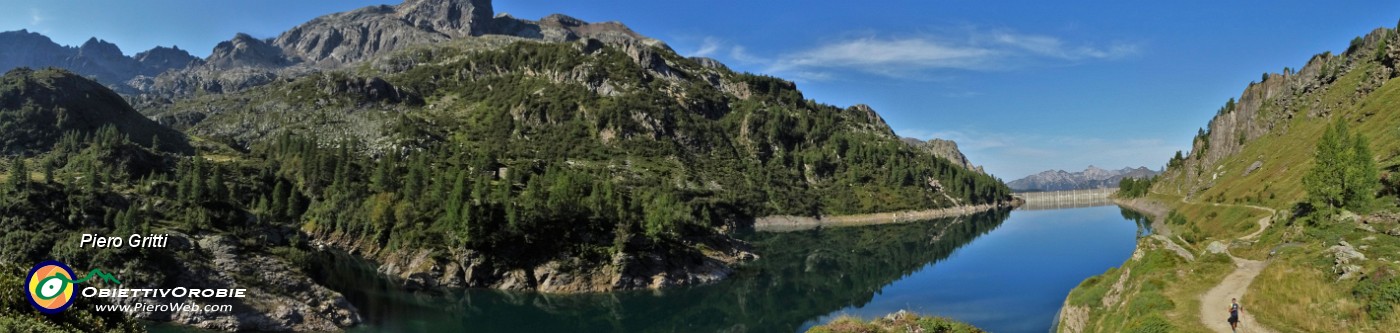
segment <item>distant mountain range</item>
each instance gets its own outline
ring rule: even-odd
[[[1062,170],[1048,170],[1007,183],[1009,187],[1015,191],[1023,192],[1034,191],[1054,191],[1116,187],[1123,178],[1146,178],[1154,176],[1159,172],[1144,167],[1109,170],[1098,168],[1094,166],[1090,166],[1083,171],[1077,172],[1069,172]]]
[[[91,38],[81,45],[76,47],[59,45],[46,36],[25,30],[0,32],[0,68],[6,71],[11,68],[24,67],[40,68],[47,67],[65,68],[84,75],[93,77],[105,84],[114,85],[126,82],[137,76],[155,76],[172,69],[181,69],[193,65],[202,64],[202,60],[177,47],[158,47],[137,54],[133,57],[125,56],[117,45],[95,38]]]

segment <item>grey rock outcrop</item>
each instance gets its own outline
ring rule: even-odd
[[[1226,103],[1192,142],[1192,147],[1177,172],[1167,174],[1174,182],[1184,184],[1177,189],[1186,196],[1214,186],[1215,180],[1223,175],[1224,162],[1242,151],[1245,145],[1265,135],[1287,133],[1297,117],[1326,118],[1350,104],[1359,102],[1390,79],[1400,76],[1400,45],[1400,34],[1393,33],[1390,29],[1379,28],[1357,39],[1342,53],[1323,52],[1313,56],[1299,69],[1288,68],[1280,73],[1265,73],[1259,81],[1250,83],[1232,103]],[[1355,70],[1363,70],[1354,86],[1341,86],[1333,84]],[[1368,61],[1377,61],[1380,66],[1359,66]],[[1234,168],[1245,167],[1237,164]]]
[[[1249,166],[1245,169],[1242,175],[1243,176],[1248,176],[1262,167],[1263,163],[1262,161],[1256,160]]]
[[[464,35],[470,32],[460,32],[459,23],[455,23],[449,18],[457,16],[444,13],[430,17],[432,9],[449,4],[445,2],[432,7],[418,2],[412,2],[414,14],[402,13],[396,7],[384,6],[375,6],[319,17],[285,32],[276,38],[274,44],[299,60],[314,64],[335,65],[358,61],[412,45],[438,42],[450,39],[454,35]],[[446,32],[436,29],[451,29]],[[457,8],[452,12],[457,12],[462,8]]]
[[[175,234],[171,242],[180,251],[196,251],[210,259],[206,264],[178,263],[172,287],[207,289],[245,289],[245,298],[151,297],[108,298],[115,304],[157,304],[230,305],[232,311],[149,311],[136,306],[128,314],[137,318],[170,322],[202,328],[227,331],[337,331],[359,324],[362,320],[357,309],[340,294],[317,284],[295,267],[279,258],[244,251],[236,239],[226,236],[211,236],[193,240],[182,234]]]
[[[208,66],[219,69],[227,69],[241,67],[269,68],[287,66],[290,62],[283,54],[282,50],[264,40],[258,39],[243,33],[238,33],[233,39],[219,43],[206,61]]]
[[[403,20],[421,29],[441,33],[454,38],[478,35],[488,32],[492,27],[494,11],[490,0],[408,0],[396,7],[395,11],[400,14]]]
[[[286,57],[281,65],[297,63],[320,67],[332,67],[365,60],[412,46],[491,34],[504,35],[555,42],[595,39],[608,44],[636,43],[649,46],[665,46],[660,41],[643,36],[616,22],[591,23],[561,14],[550,15],[538,21],[522,20],[507,15],[495,16],[490,0],[451,0],[445,1],[409,0],[395,6],[380,5],[322,16],[288,30],[272,40],[269,45]],[[267,55],[259,53],[247,61],[253,65],[266,64]],[[243,55],[236,55],[230,58],[241,61]]]
[[[1338,244],[1328,248],[1326,252],[1332,255],[1334,259],[1334,273],[1338,274],[1338,280],[1343,280],[1352,278],[1362,274],[1362,263],[1366,260],[1366,256],[1346,241],[1339,241]]]
[[[379,258],[379,273],[403,282],[404,287],[411,290],[432,290],[440,288],[490,288],[504,290],[528,290],[552,293],[600,292],[622,290],[655,289],[686,285],[696,285],[716,282],[734,274],[734,264],[758,259],[748,244],[733,240],[712,239],[705,241],[711,253],[691,253],[668,256],[651,252],[615,253],[608,264],[596,266],[586,265],[577,258],[551,260],[526,267],[513,266],[492,260],[472,250],[445,258],[428,250],[407,252],[385,253]],[[333,242],[332,246],[344,246]]]
[[[951,140],[938,139],[936,138],[926,141],[908,137],[900,139],[913,147],[926,151],[936,156],[947,160],[955,165],[980,173],[985,173],[982,167],[973,164],[959,149],[957,143]]]
[[[864,104],[857,104],[847,108],[846,111],[854,113],[863,119],[863,129],[882,135],[893,137],[895,134],[889,127],[884,119],[868,105]],[[784,81],[789,87],[795,89],[795,83]]]
[[[1218,241],[1212,241],[1205,250],[1206,253],[1215,254],[1222,254],[1227,253],[1228,247],[1225,243]]]

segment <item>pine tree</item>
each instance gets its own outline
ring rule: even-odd
[[[449,226],[457,224],[462,218],[462,207],[467,200],[467,196],[466,171],[459,171],[452,182],[452,189],[446,198],[444,203],[444,214],[441,223]]]
[[[292,219],[296,219],[300,218],[304,204],[302,196],[294,189],[289,189],[287,199],[286,216]]]
[[[266,194],[258,197],[258,198],[253,209],[259,213],[258,223],[262,223],[270,217],[269,211],[270,213],[269,200]]]
[[[227,200],[230,196],[229,192],[223,178],[223,173],[220,167],[214,165],[211,169],[212,173],[207,184],[209,199],[220,201]]]
[[[20,193],[24,193],[29,179],[29,174],[24,159],[18,156],[14,156],[10,162],[11,170],[9,180],[10,188]]]
[[[276,184],[272,193],[271,203],[268,212],[267,210],[269,216],[276,218],[287,216],[289,209],[287,208],[290,196],[290,192],[287,187],[286,182],[279,180]]]
[[[424,169],[423,158],[415,156],[409,161],[407,175],[404,180],[402,186],[402,193],[408,196],[417,198],[423,196]]]
[[[189,197],[187,200],[191,202],[203,202],[206,197],[206,183],[204,180],[205,171],[204,158],[199,156],[195,156],[189,175]]]
[[[90,165],[85,168],[85,172],[84,179],[86,183],[85,189],[91,191],[95,191],[101,187],[101,183],[97,169],[97,167],[93,165]]]
[[[48,160],[43,163],[43,168],[44,182],[47,184],[53,184],[56,182],[55,177],[55,162],[52,160]]]
[[[1369,210],[1380,187],[1378,168],[1370,151],[1368,141],[1359,131],[1351,141],[1350,155],[1352,159],[1348,166],[1346,174],[1346,207],[1354,211],[1363,211]]]

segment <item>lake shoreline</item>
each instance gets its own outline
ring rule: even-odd
[[[1114,197],[1112,200],[1118,206],[1141,213],[1150,217],[1152,233],[1170,237],[1172,235],[1171,230],[1164,225],[1165,219],[1171,209],[1168,205],[1157,200],[1142,198],[1137,198],[1127,199]]]
[[[1146,215],[1150,219],[1152,233],[1170,236],[1170,230],[1164,227],[1164,221],[1170,210],[1168,206],[1160,201],[1144,198],[1135,198],[1127,199],[1113,196],[1112,202],[1121,208],[1137,212]],[[1081,286],[1077,286],[1070,291],[1063,302],[1060,310],[1056,315],[1052,326],[1055,332],[1077,333],[1082,332],[1087,328],[1091,309],[1085,306],[1075,306],[1070,303],[1070,296]],[[1130,258],[1117,267],[1122,267],[1134,259]]]
[[[988,204],[972,205],[965,205],[925,210],[914,210],[861,214],[820,216],[813,217],[805,216],[777,215],[754,218],[753,227],[755,231],[780,232],[807,230],[822,227],[857,226],[912,222],[925,220],[972,215],[996,209],[1016,208],[1024,203],[1019,200],[1010,200]]]

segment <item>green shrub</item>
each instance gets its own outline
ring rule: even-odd
[[[1368,316],[1375,321],[1383,319],[1392,313],[1395,305],[1400,302],[1400,278],[1396,278],[1394,272],[1386,267],[1370,274],[1356,285],[1353,291],[1353,295],[1364,302]]]
[[[1137,321],[1129,328],[1128,332],[1133,333],[1165,333],[1178,331],[1166,319],[1157,314],[1152,314]]]

